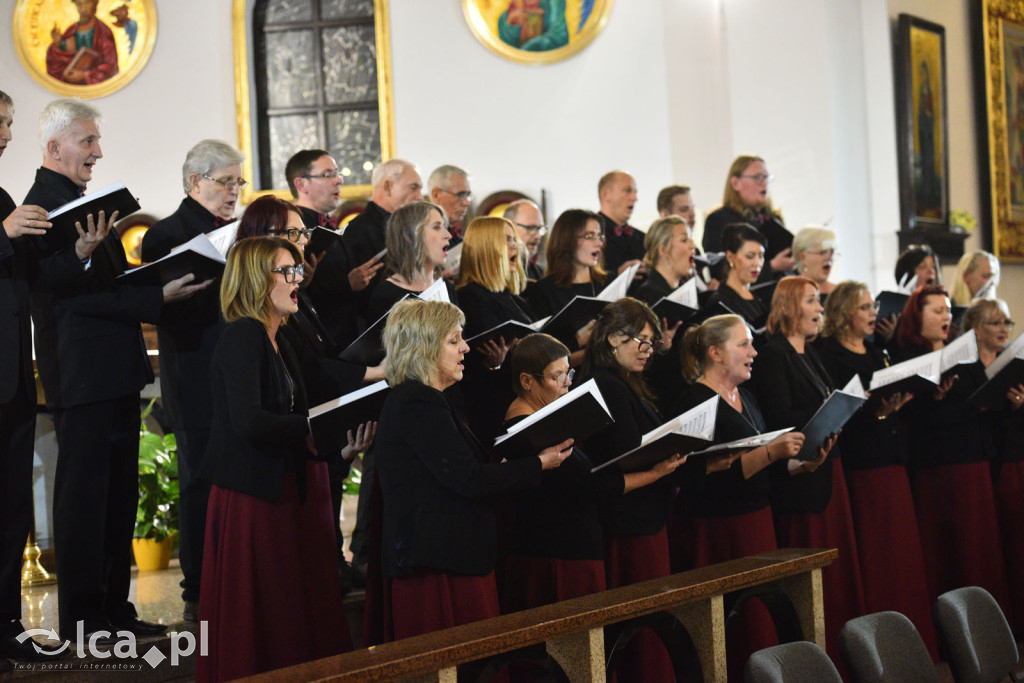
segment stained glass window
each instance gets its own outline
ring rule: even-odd
[[[374,0],[256,0],[253,17],[255,60],[256,118],[259,158],[253,160],[259,169],[258,191],[285,186],[284,167],[288,159],[300,149],[323,148],[331,152],[349,185],[368,184],[371,170],[382,159],[374,9]]]

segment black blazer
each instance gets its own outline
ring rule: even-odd
[[[603,252],[603,259],[604,267],[613,277],[618,274],[618,270],[622,264],[630,260],[643,259],[646,252],[644,244],[644,232],[627,224],[621,227],[631,228],[630,234],[615,235],[615,229],[618,225],[609,217],[602,213],[598,213],[605,238],[605,244]]]
[[[767,429],[774,430],[789,427],[802,428],[827,397],[834,385],[812,345],[807,343],[802,358],[784,336],[777,334],[770,336],[754,362],[749,387],[757,399],[763,413]],[[819,513],[824,511],[830,501],[832,490],[832,469],[834,461],[841,456],[837,445],[832,450],[822,466],[813,472],[795,475],[781,474],[773,482],[771,497],[773,511],[777,513]]]
[[[205,429],[211,426],[213,407],[210,389],[210,363],[214,349],[224,326],[220,311],[219,296],[220,278],[216,282],[187,300],[166,305],[157,329],[160,359],[162,404],[171,423],[177,429]],[[216,228],[214,215],[191,197],[186,197],[173,214],[153,224],[142,238],[141,255],[143,262],[152,262],[170,253],[171,249]]]
[[[360,300],[364,293],[353,293],[348,277],[351,269],[362,264],[370,257],[357,263],[343,238],[333,240],[319,262],[314,276],[307,289],[313,306],[318,310],[321,323],[331,339],[343,348],[357,337]],[[303,223],[308,228],[312,229],[319,226],[321,214],[305,207],[299,207]]]
[[[104,241],[93,253],[89,269],[69,286],[34,282],[31,302],[37,362],[48,405],[53,409],[125,397],[137,393],[154,378],[138,322],[159,322],[163,302],[162,288],[122,286],[114,278],[127,268],[127,260],[117,232],[112,229]],[[80,188],[66,176],[41,167],[24,201],[51,210],[76,199]],[[59,258],[69,248],[52,254],[38,237],[34,243],[43,257]]]
[[[440,391],[414,380],[392,387],[381,414],[375,445],[375,454],[383,501],[383,530],[382,549],[384,574],[392,577],[413,575],[418,569],[470,575],[485,575],[494,570],[497,543],[494,516],[488,499],[497,494],[540,484],[542,468],[539,459],[531,457],[504,463],[489,463],[486,451],[464,424]]]
[[[211,433],[201,467],[201,477],[222,488],[243,493],[271,502],[280,499],[283,476],[288,471],[296,474],[301,496],[304,492],[305,459],[313,457],[307,449],[306,438],[309,433],[306,397],[298,362],[280,330],[276,338],[281,354],[276,353],[263,324],[253,319],[245,318],[227,324],[215,348],[211,365],[211,384],[214,408]],[[295,384],[294,392],[289,392],[288,375]]]

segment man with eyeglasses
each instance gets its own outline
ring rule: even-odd
[[[543,267],[538,263],[539,257],[538,249],[547,231],[543,215],[537,205],[529,199],[519,199],[509,204],[505,211],[503,216],[514,224],[517,234],[527,250],[525,270],[528,280],[537,281],[543,278],[544,274]]]
[[[58,585],[59,630],[65,639],[74,639],[79,622],[86,634],[105,632],[108,640],[118,631],[129,631],[138,637],[161,634],[167,627],[140,620],[129,598],[131,551],[138,497],[138,438],[141,388],[155,379],[146,352],[139,321],[159,323],[166,304],[189,298],[213,282],[191,284],[190,274],[162,286],[122,286],[114,279],[128,268],[126,255],[116,230],[107,230],[117,217],[100,214],[88,219],[98,245],[86,261],[84,275],[71,286],[47,290],[34,287],[31,299],[39,373],[57,433],[58,455],[54,487],[53,521]],[[52,102],[41,113],[39,127],[44,159],[25,201],[51,211],[81,196],[101,155],[99,111],[85,101],[66,99]],[[49,246],[40,244],[43,257]]]
[[[449,231],[452,236],[448,247],[453,247],[462,241],[464,228],[463,221],[470,207],[473,196],[468,173],[459,167],[452,165],[442,165],[433,171],[428,178],[427,187],[430,200],[444,209],[449,221]]]
[[[179,542],[185,622],[198,622],[198,605],[209,485],[197,477],[209,435],[213,409],[209,378],[212,353],[223,328],[219,302],[219,282],[218,278],[209,288],[191,299],[167,306],[157,327],[161,381],[161,403],[166,421],[176,436],[179,468]],[[246,183],[242,176],[243,154],[228,143],[207,138],[188,150],[182,169],[182,185],[186,195],[174,213],[151,226],[142,239],[141,256],[144,263],[153,262],[166,255],[175,247],[233,221],[239,193]]]
[[[605,245],[603,254],[605,270],[616,275],[633,264],[641,262],[646,252],[644,245],[644,232],[628,224],[637,200],[636,182],[630,174],[622,171],[612,171],[603,175],[597,184],[601,209],[599,213],[605,237]]]

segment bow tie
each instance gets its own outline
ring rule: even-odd
[[[770,222],[773,217],[770,211],[766,209],[761,209],[755,213],[755,217],[758,223],[763,224]]]
[[[633,232],[633,227],[627,224],[619,226],[619,225],[614,226],[613,231],[616,236],[623,236],[621,235],[631,236]]]
[[[340,220],[337,216],[332,217],[322,213],[318,215],[318,225],[321,227],[327,227],[336,230],[338,227]]]
[[[219,216],[214,216],[213,223],[214,228],[219,228],[234,222],[233,219],[225,219]]]
[[[79,186],[77,190],[77,196],[82,198],[85,194],[86,188],[85,186]]]

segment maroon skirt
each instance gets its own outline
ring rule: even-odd
[[[1016,626],[1018,633],[1024,633],[1024,462],[1004,462],[1000,468],[998,478],[995,482],[994,493],[1009,586],[1013,622]]]
[[[571,560],[510,554],[506,556],[502,598],[502,613],[510,613],[604,591],[606,587],[604,562],[600,560]]]
[[[702,567],[773,550],[777,547],[771,509],[766,507],[754,512],[731,516],[698,518],[680,517],[682,536],[685,542],[681,554],[692,567]],[[766,607],[758,599],[747,601],[740,613],[731,620],[727,634],[727,660],[728,680],[743,680],[743,670],[750,655],[759,650],[779,644],[774,624]]]
[[[932,620],[919,532],[910,485],[905,466],[895,465],[875,469],[847,471],[851,508],[858,548],[867,612],[897,611],[908,617],[916,626],[934,661],[938,661],[937,637]]]
[[[1007,616],[1011,618],[1006,577],[989,464],[985,462],[945,465],[919,469],[913,473],[911,481],[931,602],[943,593],[962,586],[980,586],[991,593]]]
[[[832,495],[828,505],[822,513],[776,514],[775,524],[779,547],[808,548],[836,548],[839,552],[838,559],[822,571],[827,653],[841,670],[841,658],[838,646],[839,633],[846,621],[864,615],[866,611],[863,588],[849,497],[842,465],[838,461],[833,464]]]
[[[435,572],[425,572],[407,577],[384,578],[385,594],[389,598],[394,641],[498,616],[499,610],[497,591],[493,572],[483,576],[472,576]]]
[[[608,589],[668,576],[671,574],[666,530],[663,526],[660,531],[652,535],[631,536],[621,535],[607,537],[605,543],[605,570]],[[653,631],[644,628],[628,643],[612,673],[620,683],[631,681],[672,681],[674,676],[671,660],[662,642]]]
[[[213,485],[209,498],[200,601],[199,619],[209,624],[209,655],[197,659],[196,676],[197,681],[229,680],[338,654],[353,649],[342,601],[326,463],[306,461],[307,499],[300,505],[294,474],[285,474],[281,498],[273,503]]]

